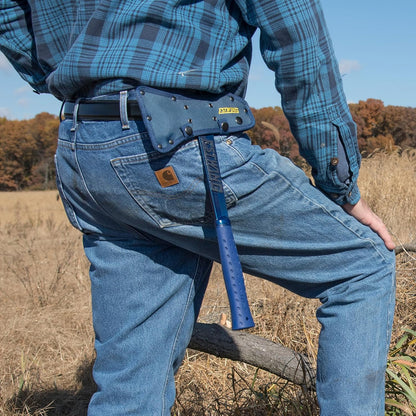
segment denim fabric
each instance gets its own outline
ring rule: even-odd
[[[91,263],[91,292],[97,356],[93,375],[98,386],[89,406],[89,416],[106,415],[169,415],[175,397],[174,374],[181,362],[197,316],[213,261],[219,260],[212,213],[204,180],[200,151],[196,140],[189,141],[175,152],[160,154],[154,150],[142,123],[130,121],[128,130],[118,121],[78,121],[74,132],[72,119],[61,122],[56,160],[59,190],[71,224],[83,232],[85,251]],[[321,299],[322,304],[316,314],[323,328],[319,340],[317,391],[322,416],[380,416],[384,414],[384,374],[394,309],[394,253],[388,251],[377,235],[354,219],[312,185],[303,172],[273,150],[264,150],[251,144],[246,135],[216,137],[217,150],[230,217],[244,272],[270,280],[302,296]],[[163,189],[154,173],[166,167],[174,170],[179,182]]]

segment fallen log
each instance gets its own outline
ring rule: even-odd
[[[190,343],[189,348],[214,355],[215,356],[243,362],[262,369],[279,376],[296,384],[301,385],[309,389],[314,389],[315,383],[315,372],[307,358],[307,357],[279,344],[255,335],[242,331],[233,331],[225,327],[218,324],[214,324],[196,323]]]
[[[307,357],[279,344],[258,336],[242,331],[233,331],[222,325],[212,324],[196,323],[189,346],[189,348],[214,355],[218,357],[225,358],[246,363],[267,371],[294,383],[310,389],[315,389],[315,370],[312,366]],[[405,252],[416,252],[416,240],[409,243],[403,244],[395,248],[395,255]]]

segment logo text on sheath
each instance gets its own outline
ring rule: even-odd
[[[219,108],[219,114],[240,113],[239,112],[239,108],[237,107],[223,107]]]

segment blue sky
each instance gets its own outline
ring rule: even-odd
[[[356,102],[370,98],[381,99],[385,105],[395,105],[416,107],[416,0],[330,0],[321,0],[343,77],[345,93],[349,102]],[[0,116],[5,116],[10,119],[18,119],[31,118],[40,112],[46,111],[56,115],[59,111],[59,102],[51,96],[34,94],[29,86],[16,75],[1,53],[0,55]],[[280,106],[280,97],[274,88],[274,75],[264,64],[258,51],[258,35],[253,41],[255,50],[246,98],[252,107]]]

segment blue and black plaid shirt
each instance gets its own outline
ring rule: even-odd
[[[276,87],[282,98],[282,105],[302,154],[312,166],[316,185],[340,204],[347,202],[354,203],[359,200],[359,192],[356,184],[360,161],[354,125],[344,95],[338,67],[318,0],[76,0],[0,0],[0,48],[23,78],[38,92],[49,92],[61,99],[98,95],[134,87],[140,84],[157,87],[199,90],[214,93],[229,91],[243,96],[246,90],[251,54],[251,38],[256,28],[260,30],[260,48],[266,64],[275,73]]]

